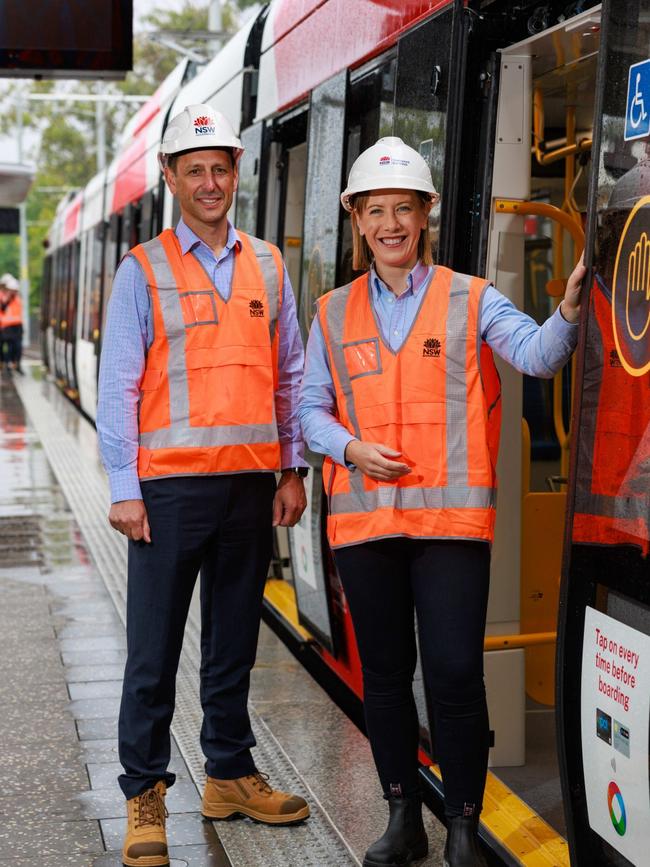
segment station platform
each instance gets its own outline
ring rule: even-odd
[[[95,429],[42,374],[39,363],[27,364],[24,376],[2,374],[0,385],[0,621],[4,650],[0,664],[0,761],[5,773],[0,801],[0,867],[64,867],[116,867],[121,864],[120,851],[125,825],[125,802],[118,787],[117,724],[125,650],[126,540],[107,525],[108,485],[98,457]],[[361,864],[366,847],[384,831],[387,817],[366,738],[311,677],[269,628],[262,624],[257,663],[252,673],[249,709],[256,741],[255,760],[277,788],[297,792],[310,802],[312,817],[297,827],[273,828],[242,819],[212,824],[200,815],[200,793],[204,781],[203,758],[199,748],[199,599],[193,599],[177,681],[177,702],[173,725],[172,768],[178,777],[167,798],[171,864],[198,867],[341,867]],[[445,833],[441,824],[425,809],[431,854],[419,865],[441,865]]]

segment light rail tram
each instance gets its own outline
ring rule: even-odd
[[[50,373],[87,416],[94,419],[104,316],[116,267],[128,249],[174,224],[178,216],[155,159],[166,121],[188,104],[208,102],[234,122],[245,148],[232,218],[237,227],[278,244],[287,263],[305,339],[318,296],[352,279],[350,217],[340,208],[339,193],[354,159],[380,136],[397,135],[428,159],[441,201],[432,214],[436,261],[460,271],[484,276],[541,323],[552,311],[583,248],[589,267],[575,361],[552,381],[531,380],[504,366],[498,512],[485,649],[485,672],[492,733],[491,763],[480,832],[498,863],[517,865],[647,865],[650,821],[650,563],[650,139],[650,0],[614,0],[602,3],[481,0],[275,0],[256,13],[207,65],[182,62],[129,122],[109,167],[60,203],[49,237],[42,289],[42,352]],[[326,543],[320,457],[309,454],[308,508],[297,527],[277,533],[276,552],[265,596],[265,617],[356,720],[360,720],[361,672],[349,611]],[[430,730],[426,682],[416,681],[421,730],[421,774],[429,804],[438,811],[442,800],[434,733]]]

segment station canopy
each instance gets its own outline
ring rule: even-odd
[[[35,175],[35,166],[27,164],[0,162],[0,208],[14,207],[24,201],[27,196]]]

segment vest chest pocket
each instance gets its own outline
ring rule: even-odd
[[[376,336],[372,338],[341,344],[346,367],[351,381],[360,377],[375,374],[380,374],[382,370],[379,340]]]
[[[218,324],[218,320],[217,309],[214,290],[210,289],[193,291],[179,292],[179,297],[184,324],[186,329],[204,325],[214,325]]]

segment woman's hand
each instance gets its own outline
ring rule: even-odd
[[[578,322],[580,310],[580,298],[583,280],[587,270],[584,264],[584,253],[583,253],[568,280],[564,296],[560,306],[562,316],[567,322],[574,323]]]
[[[406,464],[389,459],[399,457],[401,453],[379,443],[369,443],[354,439],[350,441],[346,447],[344,455],[346,462],[354,464],[364,474],[378,481],[392,481],[411,472],[411,468]]]

